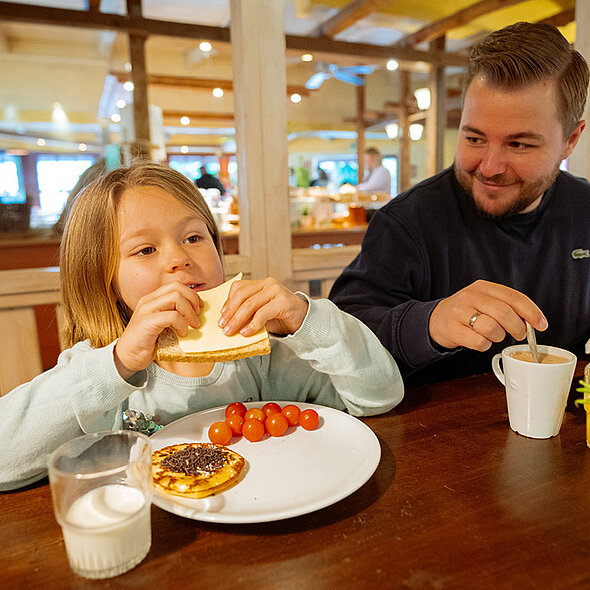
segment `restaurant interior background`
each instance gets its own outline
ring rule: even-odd
[[[280,281],[315,296],[327,296],[334,280],[359,251],[366,227],[365,214],[408,187],[453,163],[460,109],[462,78],[471,46],[491,31],[521,20],[552,23],[587,57],[590,52],[590,3],[585,0],[304,0],[27,0],[0,4],[0,270],[57,267],[60,237],[52,228],[81,173],[101,159],[110,167],[139,150],[195,179],[201,166],[221,179],[228,190],[223,198],[212,190],[205,195],[222,230],[227,275],[242,271],[247,279],[273,275]],[[58,351],[54,309],[59,300],[59,277],[45,274],[25,280],[48,290],[35,310],[44,368],[53,365]],[[353,187],[364,172],[363,150],[372,146],[380,150],[392,178],[390,194],[361,194]],[[578,175],[588,176],[590,156],[587,146],[576,150]],[[17,286],[11,282],[8,307],[30,287],[26,284]],[[326,173],[325,186],[309,186],[322,168]]]
[[[283,2],[285,35],[340,41],[337,54],[323,51],[287,49],[287,137],[290,186],[303,188],[317,177],[319,167],[327,173],[330,192],[337,192],[342,184],[357,182],[357,137],[359,122],[359,87],[338,78],[339,68],[363,65],[373,70],[364,77],[363,144],[380,148],[392,177],[391,194],[427,176],[425,123],[427,111],[416,100],[421,88],[428,98],[429,63],[396,59],[394,48],[407,47],[428,52],[433,36],[446,38],[445,52],[464,56],[476,40],[495,28],[536,15],[534,20],[554,22],[571,41],[575,41],[574,0],[554,0],[474,2],[470,0],[378,1],[370,0],[288,0]],[[118,147],[133,140],[133,96],[128,35],[122,31],[49,25],[38,7],[84,11],[89,15],[126,14],[125,0],[52,0],[15,3],[3,2],[0,24],[0,202],[5,205],[31,199],[31,226],[48,226],[56,220],[81,172],[102,157],[114,158]],[[237,193],[237,175],[231,43],[213,40],[216,30],[227,31],[231,19],[230,0],[142,0],[143,18],[198,25],[194,38],[150,35],[144,43],[153,158],[166,161],[192,179],[198,178],[200,165],[223,180],[230,193]],[[444,69],[447,121],[442,142],[442,165],[447,166],[453,159],[463,67],[451,66]],[[406,102],[411,114],[410,167],[405,184],[400,177],[400,75],[410,71],[410,92]],[[318,89],[309,90],[304,86],[313,73],[328,72]],[[358,56],[357,44],[382,49],[372,55]],[[340,45],[355,45],[346,55]],[[391,45],[391,58],[382,50]],[[211,196],[210,205],[217,205],[219,199]]]

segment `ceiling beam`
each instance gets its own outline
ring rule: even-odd
[[[575,8],[571,8],[537,22],[540,24],[546,24],[551,25],[557,27],[561,27],[566,25],[575,20]]]
[[[203,39],[222,42],[229,42],[230,36],[228,28],[158,20],[141,17],[106,13],[67,9],[61,9],[44,6],[4,2],[0,2],[0,20],[29,23],[103,30],[113,30],[124,33],[146,35],[155,34],[159,35]]]
[[[417,50],[410,47],[384,46],[338,41],[325,37],[307,37],[291,35],[286,35],[286,45],[287,49],[295,50],[317,54],[354,56],[360,59],[395,59],[399,61],[414,62],[420,62],[437,65],[466,67],[468,63],[468,56],[456,53],[450,53],[430,50],[426,51]]]
[[[231,121],[235,118],[233,113],[223,113],[195,111],[179,111],[163,110],[163,118],[168,119],[179,119],[184,116],[190,117],[191,121],[198,120],[227,121]]]
[[[230,32],[229,28],[157,20],[123,15],[102,13],[5,2],[0,1],[0,21],[20,22],[103,30],[112,30],[124,33],[171,36],[230,43]],[[304,52],[312,51],[335,55],[348,55],[363,59],[388,59],[392,58],[402,61],[431,63],[448,66],[467,66],[467,57],[459,54],[430,51],[419,51],[411,48],[384,46],[336,41],[327,37],[309,37],[293,35],[286,35],[286,48]]]
[[[220,88],[226,91],[233,91],[233,81],[225,79],[204,78],[180,76],[163,75],[147,74],[146,78],[148,86],[168,86],[190,88],[209,89]],[[299,93],[302,96],[308,96],[311,92],[303,85],[287,84],[287,94]],[[115,76],[119,82],[125,82],[131,79],[130,74],[126,72],[118,71],[112,71],[111,75]]]
[[[332,38],[340,32],[348,28],[358,21],[372,13],[377,11],[381,6],[385,4],[385,0],[353,0],[333,16],[323,23],[320,28],[322,34]]]
[[[475,19],[500,9],[508,7],[517,4],[521,3],[525,0],[481,0],[471,5],[452,14],[435,21],[429,24],[415,32],[400,39],[394,46],[403,47],[411,47],[425,41],[430,41],[442,36],[450,30],[467,24]]]

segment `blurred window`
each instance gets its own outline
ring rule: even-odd
[[[214,156],[199,156],[181,155],[179,156],[170,156],[169,161],[170,167],[180,172],[193,182],[201,176],[200,171],[201,166],[206,166],[207,172],[219,178],[219,172],[220,168],[218,159]],[[231,184],[233,187],[237,186],[237,163],[233,155],[228,164],[228,168]]]
[[[335,155],[318,157],[316,161],[318,166],[328,174],[329,182],[329,186],[337,188],[346,183],[353,185],[357,185],[357,175],[358,167],[356,155],[344,154],[342,155]],[[396,156],[384,156],[382,161],[383,165],[387,168],[391,176],[391,185],[390,192],[391,196],[397,195],[397,188],[398,184],[397,177],[398,164]]]
[[[10,154],[0,153],[0,203],[6,204],[19,203],[24,203],[26,200],[26,196],[22,174],[22,169],[19,157]]]
[[[42,225],[51,223],[57,220],[65,204],[69,194],[76,184],[81,174],[95,162],[95,157],[91,155],[78,156],[72,155],[39,154],[37,158],[37,176],[40,206],[34,213],[36,221],[35,225]]]

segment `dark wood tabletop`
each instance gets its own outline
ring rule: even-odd
[[[483,588],[554,589],[590,587],[590,451],[585,442],[585,411],[569,408],[559,435],[553,439],[533,441],[509,430],[504,390],[492,374],[488,374],[408,389],[404,402],[389,414],[362,420],[377,434],[383,455],[377,471],[363,487],[342,501],[311,514],[277,522],[241,525],[211,524],[186,519],[152,506],[152,548],[146,559],[132,571],[111,580],[91,581],[75,576],[69,568],[59,527],[54,518],[47,480],[19,491],[0,494],[0,556],[2,587],[10,589],[130,588],[136,589],[227,589],[270,590],[394,588],[412,589]],[[583,374],[579,362],[576,376]]]

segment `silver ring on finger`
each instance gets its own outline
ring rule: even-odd
[[[475,312],[470,318],[468,322],[468,326],[473,329],[474,329],[474,325],[479,316],[482,315],[480,312]]]

